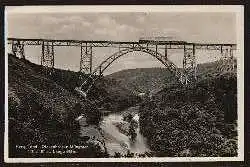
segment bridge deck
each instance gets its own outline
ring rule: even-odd
[[[52,44],[52,42],[54,46],[83,46],[90,45],[94,47],[108,47],[111,45],[116,45],[114,44],[123,45],[137,45],[141,44],[158,45],[194,45],[198,47],[215,46],[229,46],[236,47],[236,44],[224,43],[198,43],[182,41],[149,41],[145,40],[135,41],[119,41],[93,40],[67,40],[47,39],[37,39],[17,38],[8,38],[8,44],[12,44],[14,42],[19,42],[20,44],[29,45],[40,45],[44,42],[48,42]]]

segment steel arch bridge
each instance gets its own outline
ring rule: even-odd
[[[221,71],[230,71],[234,69],[233,50],[236,50],[236,44],[230,44],[198,43],[187,42],[183,41],[161,40],[145,40],[145,39],[133,42],[128,42],[120,41],[122,42],[112,41],[97,41],[75,40],[65,40],[43,39],[34,39],[12,38],[8,38],[8,42],[12,47],[12,51],[15,55],[19,54],[21,58],[25,58],[24,46],[29,45],[38,45],[42,46],[41,65],[45,67],[45,69],[50,70],[54,68],[55,62],[55,51],[54,47],[59,46],[76,47],[80,48],[80,67],[79,71],[83,74],[90,74],[87,80],[83,81],[80,87],[76,88],[76,90],[81,91],[88,92],[91,88],[93,84],[114,61],[118,59],[118,58],[131,52],[138,51],[150,54],[157,59],[175,75],[179,80],[183,84],[195,83],[196,79],[197,66],[196,59],[196,50],[216,50],[220,51],[222,63],[219,67]],[[93,71],[93,64],[92,66],[93,58],[93,48],[98,48],[101,47],[106,47],[115,48],[119,50],[98,65]],[[183,68],[178,68],[174,63],[169,60],[168,55],[169,55],[168,50],[172,50],[174,49],[183,50]],[[163,50],[164,54],[159,53]],[[83,89],[88,84],[87,88]]]
[[[183,83],[185,80],[185,82],[189,82],[188,78],[183,78],[183,76],[181,72],[175,64],[168,59],[167,58],[167,57],[160,53],[154,50],[150,49],[146,47],[137,46],[133,46],[133,47],[125,49],[120,50],[117,52],[116,52],[103,61],[101,63],[98,67],[96,67],[94,71],[89,75],[88,79],[84,81],[80,87],[77,89],[79,90],[85,85],[89,85],[89,87],[85,90],[88,92],[92,86],[95,81],[101,76],[102,76],[103,72],[116,60],[125,55],[132,52],[137,51],[143,52],[149,54],[154,57],[159,61],[173,73],[174,73],[177,78]],[[98,77],[95,76],[100,76]]]

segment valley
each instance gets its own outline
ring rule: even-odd
[[[123,70],[104,77],[96,82],[93,89],[89,93],[87,101],[83,99],[73,90],[79,83],[79,73],[66,70],[54,69],[50,75],[45,75],[43,67],[22,59],[9,55],[9,130],[10,146],[10,156],[21,157],[34,157],[38,156],[47,157],[132,157],[191,156],[237,156],[237,81],[236,72],[220,74],[215,67],[217,62],[198,65],[198,83],[190,87],[182,87],[172,74],[166,68],[152,68]],[[52,145],[63,146],[73,145],[80,146],[75,148],[70,152],[52,154],[48,151],[42,154],[27,151],[14,146]],[[130,113],[139,126],[133,129],[136,134],[135,140],[131,140],[128,132],[131,121],[126,120]],[[145,93],[143,97],[137,96],[141,93]]]

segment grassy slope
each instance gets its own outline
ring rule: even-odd
[[[103,78],[97,82],[94,89],[89,93],[92,94],[97,94],[96,91],[101,92],[100,89],[105,90],[104,94],[98,97],[95,97],[95,99],[100,99],[99,107],[100,106],[101,106],[108,110],[114,111],[114,112],[123,110],[136,104],[141,100],[131,91],[122,85],[114,79],[107,78]]]
[[[156,92],[162,89],[167,84],[173,84],[177,82],[175,77],[165,68],[140,68],[138,69],[132,69],[124,70],[105,76],[108,78],[116,79],[122,86],[136,93],[138,93],[150,91]]]
[[[120,83],[113,79],[107,78],[102,78],[98,80],[97,80],[95,84],[91,90],[88,95],[88,99],[94,102],[97,107],[99,107],[116,112],[114,111],[119,111],[131,106],[135,104],[139,101],[139,98],[134,95],[131,91],[121,85]],[[51,74],[49,78],[55,81],[57,84],[62,86],[73,93],[75,93],[74,88],[75,90],[75,87],[80,85],[82,81],[79,80],[79,73],[70,71],[64,70],[55,69],[53,73]],[[41,70],[39,69],[36,71],[38,72]],[[84,77],[83,80],[85,79]]]
[[[111,78],[117,80],[122,87],[124,87],[135,93],[151,91],[155,92],[159,91],[165,87],[170,87],[173,85],[178,84],[178,80],[176,80],[176,77],[172,74],[165,68],[139,68],[137,69],[131,69],[119,71],[109,75],[105,77],[107,78]],[[199,64],[197,67],[197,71],[198,79],[201,80],[205,77],[216,75],[219,72],[216,70],[219,62],[210,62],[212,63]]]
[[[237,156],[237,133],[236,129],[237,109],[237,78],[236,73],[227,73],[219,74],[214,65],[210,63],[200,67],[199,78],[197,85],[186,88],[174,87],[174,86],[164,89],[154,96],[152,100],[145,103],[140,107],[140,119],[141,131],[148,139],[151,148],[157,156]]]
[[[140,106],[140,123],[142,133],[147,137],[151,148],[156,156],[237,156],[237,133],[236,129],[237,109],[237,83],[236,70],[232,73],[221,73],[218,68],[220,62],[210,62],[212,63],[199,64],[197,68],[198,84],[192,87],[181,88],[175,78],[166,69],[158,68],[132,69],[120,71],[112,74],[106,77],[118,80],[120,84],[132,91],[139,92],[144,92],[154,90],[159,90],[159,87],[166,87],[154,95],[151,101],[147,101]]]
[[[100,118],[100,114],[96,107],[85,102],[80,101],[72,92],[65,87],[56,83],[51,79],[44,76],[41,72],[36,72],[41,70],[40,66],[31,63],[25,60],[21,60],[9,54],[8,70],[9,78],[8,98],[9,102],[9,128],[10,156],[25,157],[29,157],[36,156],[36,154],[30,154],[24,151],[25,150],[16,149],[16,145],[22,145],[26,146],[43,144],[47,145],[51,145],[55,144],[60,145],[78,144],[88,145],[87,149],[82,149],[78,155],[72,154],[66,156],[92,157],[101,156],[99,150],[94,148],[94,145],[79,138],[79,124],[74,119],[81,114],[84,114],[86,118],[87,124],[96,124]],[[53,157],[53,154],[39,154],[38,157],[46,156]]]

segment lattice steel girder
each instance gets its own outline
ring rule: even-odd
[[[196,49],[201,49],[218,50],[220,46],[232,46],[232,49],[236,50],[236,45],[234,44],[213,44],[194,43],[190,43],[183,41],[145,41],[141,42],[135,41],[97,41],[91,40],[93,41],[87,40],[64,40],[44,39],[32,39],[12,38],[8,38],[8,44],[12,44],[14,42],[12,41],[17,41],[25,45],[40,45],[44,42],[53,42],[55,47],[56,46],[84,46],[85,43],[89,46],[96,47],[115,47],[126,48],[131,47],[134,45],[144,45],[155,46],[153,45],[163,46],[167,45],[168,50],[169,49],[183,49],[184,45],[195,45]]]
[[[183,78],[182,76],[183,81],[187,84],[190,81],[196,81],[197,79],[196,72],[197,68],[195,52],[195,45],[185,45],[184,48],[183,66]],[[188,79],[190,80],[187,80]]]
[[[233,56],[233,50],[232,46],[222,46],[221,49],[221,57],[219,62],[218,67],[220,71],[233,71],[235,68],[235,60]]]
[[[96,74],[101,75],[106,68],[114,61],[119,57],[131,51],[131,50],[135,50],[132,48],[128,48],[130,49],[124,49],[117,52],[112,55],[100,64],[93,72],[93,74],[98,75]]]
[[[233,52],[233,47],[231,46],[221,46],[220,49],[222,57],[229,57],[233,56],[232,50]]]
[[[168,49],[166,44],[165,46],[165,51],[164,49],[165,59],[168,59]]]
[[[95,76],[100,76],[107,67],[114,61],[121,56],[133,51],[141,51],[149,54],[155,57],[167,67],[170,71],[174,73],[177,78],[181,81],[182,73],[181,73],[176,65],[164,57],[166,56],[161,54],[155,51],[156,49],[155,47],[155,50],[152,50],[146,47],[139,45],[137,45],[132,48],[124,49],[120,50],[109,57],[100,64],[90,75],[87,80],[84,81],[79,88],[80,90],[84,89],[83,91],[87,92],[91,89],[92,85],[91,85],[85,89],[83,88],[86,87],[87,83],[90,82],[94,83],[99,77],[97,77]],[[185,80],[189,81],[188,78]]]
[[[46,66],[44,67],[54,68],[54,46],[53,42],[45,41],[43,41],[42,44],[42,52],[41,61],[41,65]]]
[[[232,44],[195,44],[195,49],[208,50],[221,50],[221,48],[226,47],[230,47],[234,50],[236,50],[236,45]]]
[[[90,44],[89,46],[87,42],[86,44],[81,46],[81,52],[80,67],[80,72],[83,73],[87,74],[92,73],[92,47]]]
[[[24,45],[41,45],[42,44],[42,40],[36,39],[32,40],[20,39],[8,39],[8,44],[19,43],[23,44]]]
[[[82,46],[82,43],[80,42],[75,42],[61,41],[55,41],[54,44],[54,46],[79,46],[77,47]]]
[[[142,47],[140,45],[134,46],[136,47],[120,50],[112,55],[101,63],[92,73],[94,75],[99,75],[114,61],[121,56],[130,52],[135,51],[140,51],[148,53],[152,55],[158,59],[160,61],[167,67],[168,67],[170,71],[172,71],[179,79],[181,76],[181,74],[176,65],[167,59],[166,60],[165,55],[163,55],[155,51],[157,50],[156,47],[152,50],[148,48]]]
[[[41,45],[42,43],[42,41],[24,41],[24,45]]]
[[[15,56],[20,55],[21,58],[25,58],[24,49],[24,44],[21,42],[17,41],[13,41],[12,44],[12,51]]]
[[[230,72],[235,70],[236,60],[235,58],[231,57],[228,58],[220,61],[219,66],[220,67],[218,67],[221,72]]]

